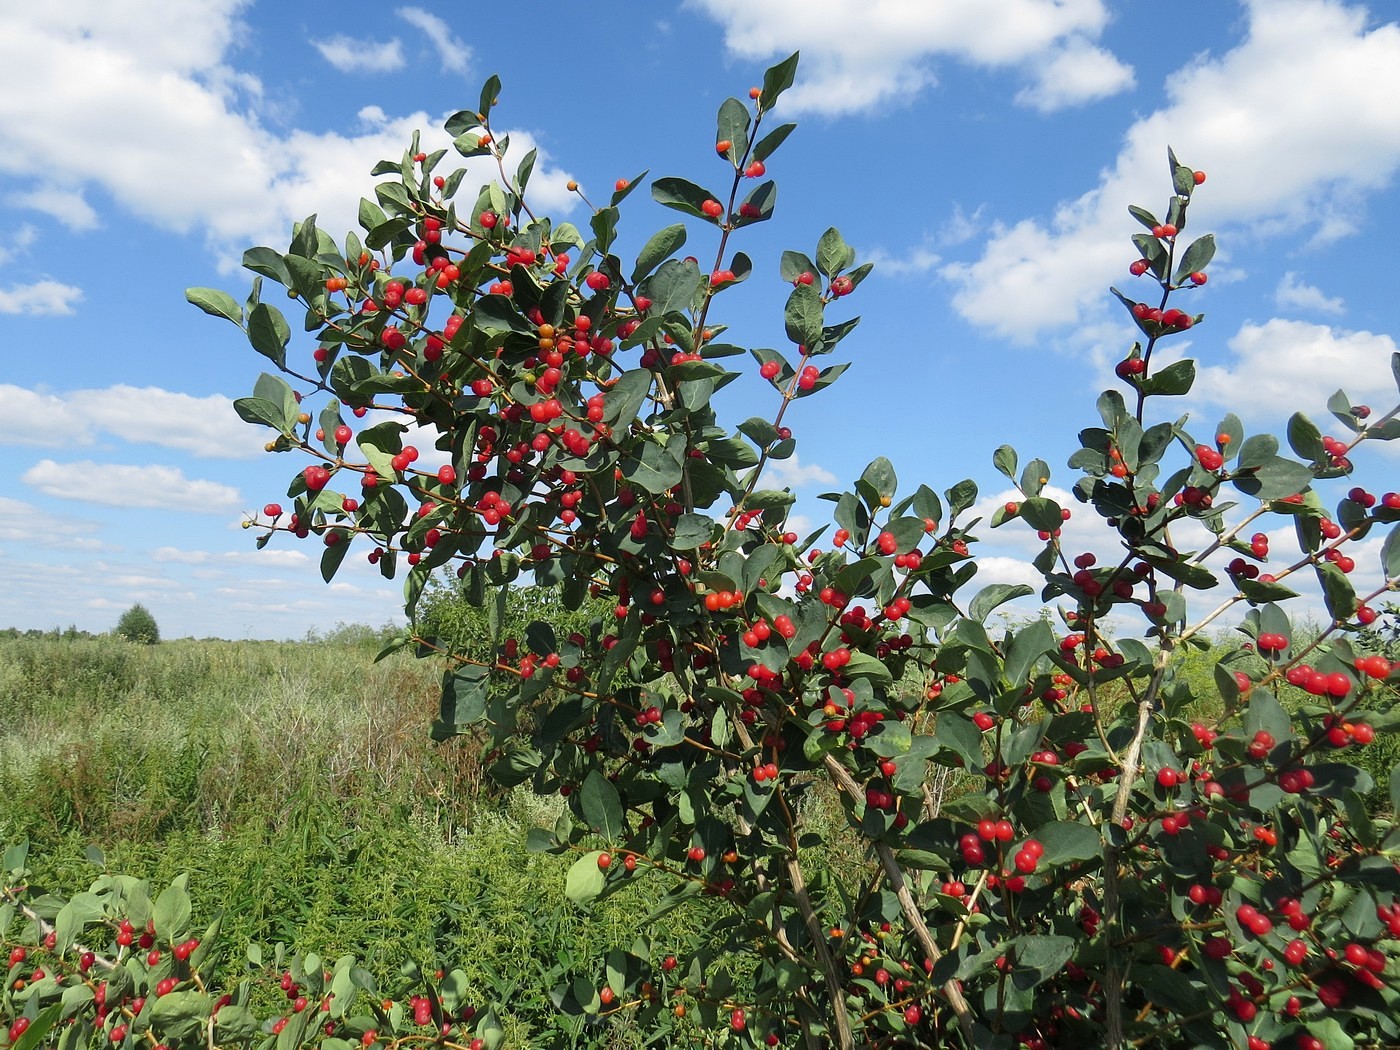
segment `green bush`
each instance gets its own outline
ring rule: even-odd
[[[156,644],[160,641],[158,625],[152,615],[142,604],[138,603],[123,613],[114,630],[115,634],[132,642],[142,644]]]

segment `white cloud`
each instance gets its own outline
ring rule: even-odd
[[[800,463],[796,453],[786,460],[771,460],[765,468],[765,484],[780,487],[796,488],[811,484],[835,484],[838,480],[834,474],[819,465],[805,465]]]
[[[1299,280],[1294,272],[1290,271],[1283,275],[1274,295],[1276,305],[1284,309],[1292,308],[1330,314],[1341,314],[1345,312],[1345,304],[1341,297],[1328,297],[1317,287]]]
[[[190,550],[168,546],[164,546],[151,551],[151,559],[157,562],[196,566],[212,566],[232,568],[247,567],[260,567],[266,569],[276,566],[287,567],[298,567],[308,564],[311,560],[310,556],[300,550],[269,548],[259,551],[255,550],[216,552],[204,550]]]
[[[16,257],[24,253],[37,239],[37,229],[34,225],[25,223],[11,233],[8,245],[0,241],[0,265],[8,264]]]
[[[107,388],[78,390],[58,395],[7,384],[0,384],[0,444],[63,447],[91,445],[104,435],[135,443],[146,443],[212,458],[251,458],[261,453],[266,433],[242,421],[233,410],[231,400],[220,395],[198,397],[154,387],[138,388],[123,384]]]
[[[1081,49],[1101,32],[1110,14],[1102,0],[940,0],[934,3],[911,0],[870,0],[858,4],[840,0],[686,0],[724,24],[726,48],[744,58],[763,59],[801,49],[804,58],[796,85],[782,98],[786,110],[849,114],[888,101],[907,98],[937,81],[929,62],[942,55],[981,65],[996,67],[1052,64],[1063,49]],[[1108,82],[1104,72],[1097,72],[1099,90]]]
[[[1368,193],[1386,185],[1400,165],[1400,124],[1389,101],[1400,92],[1400,27],[1391,24],[1368,28],[1366,11],[1329,0],[1257,0],[1249,5],[1248,36],[1238,47],[1218,57],[1204,57],[1168,78],[1169,104],[1128,129],[1123,148],[1096,188],[1056,208],[1051,218],[1024,219],[996,230],[979,260],[948,265],[942,272],[957,286],[953,304],[966,319],[1018,341],[1031,342],[1043,329],[1079,321],[1087,302],[1100,300],[1102,285],[1119,276],[1132,254],[1125,208],[1132,202],[1158,208],[1165,195],[1163,154],[1170,143],[1182,161],[1216,174],[1193,207],[1192,217],[1205,229],[1233,223],[1245,235],[1278,234],[1335,236],[1349,229],[1350,215]]]
[[[96,212],[83,197],[81,188],[40,185],[26,191],[9,194],[6,199],[9,204],[38,211],[54,218],[70,230],[79,231],[94,229],[101,224]]]
[[[877,274],[883,276],[914,276],[931,272],[939,266],[943,260],[939,254],[925,247],[920,247],[893,254],[879,248],[861,254],[862,261],[872,263]]]
[[[1390,336],[1363,331],[1351,331],[1300,321],[1274,318],[1262,324],[1246,323],[1228,343],[1235,359],[1229,364],[1198,366],[1198,379],[1192,395],[1244,414],[1268,417],[1282,406],[1301,409],[1315,416],[1325,411],[1326,398],[1337,388],[1344,388],[1356,403],[1394,395],[1389,363],[1398,346]]]
[[[8,545],[47,548],[74,551],[98,551],[108,549],[107,545],[94,536],[100,527],[94,523],[53,514],[29,503],[6,497],[0,497],[0,542]]]
[[[96,219],[82,194],[92,188],[111,196],[115,205],[162,229],[204,234],[221,257],[233,264],[249,241],[285,245],[292,222],[318,212],[322,226],[336,234],[355,227],[360,196],[374,196],[369,171],[379,159],[400,157],[414,129],[424,129],[424,149],[451,148],[440,116],[421,111],[391,116],[370,107],[354,127],[280,132],[263,119],[258,81],[226,64],[238,36],[252,32],[236,18],[245,4],[239,0],[190,0],[174,7],[149,0],[112,5],[98,0],[74,0],[63,5],[34,5],[8,12],[0,44],[0,174],[19,187],[17,196],[73,225]],[[540,209],[571,208],[567,174],[553,167],[542,152],[530,187]],[[460,191],[470,198],[473,185],[495,176],[494,166],[484,157],[463,165],[470,171]],[[536,143],[528,132],[511,130],[511,167]],[[55,197],[51,186],[55,169],[68,179]]]
[[[444,70],[460,74],[466,73],[472,53],[470,48],[452,32],[447,23],[441,18],[421,8],[415,7],[402,7],[396,12],[400,17],[423,32],[438,53]]]
[[[0,314],[50,315],[71,315],[75,312],[74,304],[82,300],[84,294],[80,288],[50,280],[42,280],[31,284],[14,286],[7,289],[0,289]]]
[[[243,503],[237,489],[214,481],[186,478],[180,469],[161,465],[102,464],[91,461],[60,463],[48,458],[39,461],[21,476],[23,482],[51,496],[122,508],[138,507],[222,515],[237,508]]]
[[[1052,54],[1039,66],[1037,83],[1024,89],[1016,96],[1016,103],[1047,113],[1112,96],[1135,86],[1134,70],[1105,50],[1080,37],[1070,38],[1062,49]]]
[[[401,42],[396,38],[381,42],[375,39],[360,40],[342,34],[338,34],[325,40],[312,41],[313,45],[330,64],[342,72],[391,72],[401,69],[405,64]]]

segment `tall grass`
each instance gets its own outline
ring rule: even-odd
[[[556,1022],[548,989],[587,971],[603,947],[629,947],[664,886],[639,874],[635,886],[585,914],[565,904],[561,888],[570,858],[526,852],[528,828],[555,823],[563,804],[520,792],[495,797],[486,792],[471,742],[431,743],[426,730],[436,705],[437,669],[403,656],[373,664],[373,649],[358,645],[185,641],[145,647],[109,640],[0,639],[0,843],[30,837],[35,882],[69,893],[85,887],[104,867],[163,883],[189,871],[200,924],[223,912],[230,972],[238,970],[247,943],[283,943],[330,957],[352,951],[390,991],[406,965],[463,967],[482,997],[503,1006],[511,1045],[524,1045]],[[652,933],[663,938],[687,920],[678,913]],[[611,1044],[635,1045],[620,1028]]]

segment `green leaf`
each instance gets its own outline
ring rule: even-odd
[[[668,176],[659,178],[652,183],[652,195],[654,200],[666,207],[681,211],[715,225],[719,224],[724,215],[707,215],[702,206],[708,201],[720,201],[716,194],[698,185],[681,178]]]
[[[280,368],[285,367],[285,349],[290,340],[291,333],[283,314],[275,308],[264,303],[257,303],[248,315],[247,332],[249,342],[256,351],[272,360]]]
[[[402,449],[402,435],[406,428],[403,424],[390,420],[364,429],[357,434],[355,440],[361,452],[379,477],[386,480],[394,478],[395,474],[391,461]]]
[[[1057,502],[1047,497],[1037,496],[1022,501],[1019,511],[1021,518],[1038,531],[1053,532],[1063,526],[1064,522],[1062,509]]]
[[[682,480],[683,441],[675,440],[664,446],[652,441],[641,442],[639,455],[621,462],[621,469],[624,476],[634,484],[653,494],[662,494],[668,492]]]
[[[1194,382],[1196,374],[1195,363],[1193,359],[1182,359],[1166,366],[1140,383],[1140,389],[1144,394],[1153,395],[1181,396],[1189,392]]]
[[[1387,536],[1381,548],[1381,559],[1384,573],[1387,578],[1392,580],[1400,576],[1400,527],[1394,527]]]
[[[320,570],[324,582],[330,583],[343,562],[351,546],[350,536],[339,530],[330,530],[340,536],[339,541],[325,546],[320,563]]]
[[[1320,430],[1309,418],[1300,412],[1296,412],[1290,418],[1287,425],[1287,438],[1290,446],[1295,454],[1310,462],[1319,463],[1328,463],[1328,457],[1323,444]]]
[[[864,470],[857,484],[860,493],[873,508],[881,505],[885,500],[892,499],[897,487],[897,477],[892,463],[886,458],[881,456],[870,462]]]
[[[850,680],[867,679],[886,687],[893,683],[892,673],[884,662],[869,654],[853,652],[848,663],[842,667],[842,674]]]
[[[1015,950],[1015,966],[1017,970],[1026,969],[1032,971],[1031,987],[1037,986],[1061,970],[1074,954],[1076,946],[1076,939],[1061,935],[1025,935],[1014,940]]]
[[[769,68],[764,75],[763,85],[759,100],[761,110],[770,110],[780,95],[793,84],[799,59],[800,52],[795,52],[789,57]]]
[[[1079,861],[1088,861],[1099,857],[1103,846],[1099,833],[1090,825],[1069,821],[1055,821],[1035,828],[1034,835],[1044,848],[1043,861],[1049,865],[1056,866]]]
[[[1313,479],[1312,469],[1306,465],[1277,456],[1274,456],[1245,474],[1235,473],[1230,479],[1237,489],[1262,501],[1276,500],[1299,493],[1308,487]]]
[[[636,417],[650,392],[654,377],[648,369],[634,369],[623,373],[604,395],[604,421],[616,427],[627,428]]]
[[[602,892],[605,882],[605,872],[598,867],[598,859],[603,851],[592,851],[578,858],[571,866],[566,876],[565,891],[566,897],[577,905],[585,907],[593,902]]]
[[[492,74],[484,83],[480,93],[478,115],[479,120],[489,120],[490,111],[498,99],[502,85],[499,75]]]
[[[651,236],[639,254],[631,279],[632,283],[636,284],[649,274],[661,263],[682,247],[686,240],[686,227],[678,223],[666,227]]]
[[[1146,228],[1150,230],[1161,224],[1157,218],[1151,213],[1141,207],[1134,205],[1129,205],[1128,208],[1130,215]]]
[[[1214,256],[1216,248],[1213,234],[1207,234],[1192,242],[1181,257],[1176,273],[1173,278],[1173,283],[1180,284],[1192,273],[1204,271]]]
[[[186,289],[185,296],[189,302],[212,316],[225,318],[241,328],[243,324],[243,310],[233,298],[221,290],[209,288],[195,287]]]
[[[660,265],[657,272],[643,282],[642,290],[652,301],[651,312],[653,316],[663,317],[675,313],[682,313],[688,310],[704,279],[695,263],[676,259],[668,259]]]
[[[815,279],[816,267],[812,260],[803,253],[789,250],[785,250],[782,254],[780,262],[780,277],[786,283],[792,284],[803,274],[811,274]]]
[[[1020,485],[1021,490],[1026,497],[1035,497],[1039,495],[1043,487],[1048,481],[1050,474],[1050,468],[1044,460],[1034,459],[1023,469]]]
[[[1347,575],[1333,564],[1323,561],[1316,566],[1319,579],[1323,590],[1325,603],[1329,613],[1335,621],[1347,621],[1354,615],[1359,604],[1355,591]]]
[[[775,151],[797,126],[792,123],[787,123],[775,127],[754,145],[752,156],[754,160],[763,161]]]
[[[246,250],[242,259],[242,264],[245,268],[286,286],[290,284],[290,276],[287,270],[283,256],[271,248],[259,246]]]
[[[993,610],[1004,603],[1034,593],[1032,588],[1024,584],[1011,584],[999,583],[989,585],[981,590],[973,599],[969,607],[968,617],[978,623],[984,623]]]
[[[714,521],[709,516],[698,513],[685,513],[678,518],[669,545],[675,550],[693,550],[710,541],[713,535]]]
[[[616,234],[616,226],[619,216],[618,208],[613,207],[605,207],[595,212],[590,219],[590,226],[595,236],[597,252],[606,255],[610,249]]]
[[[846,243],[837,229],[833,227],[826,230],[819,239],[816,260],[819,271],[828,278],[850,267],[855,261],[855,250]]]
[[[80,936],[85,925],[103,918],[105,912],[103,899],[92,893],[85,892],[74,895],[60,910],[54,921],[54,928],[57,941],[55,951],[61,955],[66,952]]]
[[[948,502],[950,520],[955,519],[964,511],[971,507],[977,499],[978,491],[976,483],[970,479],[964,479],[945,490],[944,497]]]
[[[518,311],[512,301],[502,294],[485,295],[478,300],[472,313],[473,326],[479,331],[487,335],[497,335],[508,332],[525,333],[533,331],[532,326]]]
[[[1143,558],[1157,570],[1177,581],[1195,589],[1208,589],[1217,585],[1218,581],[1213,572],[1204,566],[1172,558],[1144,554]]]
[[[623,812],[617,787],[596,769],[589,773],[581,788],[580,801],[584,818],[589,827],[608,840],[618,839],[624,831]]]
[[[155,903],[152,917],[157,937],[162,941],[172,943],[186,932],[192,912],[192,905],[187,889],[188,875],[181,875],[159,895]]]
[[[776,203],[777,185],[773,180],[767,180],[755,187],[741,203],[741,210],[733,224],[737,229],[770,219]],[[744,211],[753,212],[756,209],[756,214],[744,215]]]
[[[730,144],[724,155],[737,167],[748,151],[750,118],[747,107],[739,100],[731,97],[726,99],[720,106],[717,116],[716,143],[727,140]]]
[[[151,1013],[151,1026],[157,1033],[170,1040],[186,1039],[200,1031],[202,1019],[208,1016],[211,1004],[209,994],[194,990],[171,992],[157,999]]]
[[[42,1045],[46,1037],[60,1019],[63,1008],[63,1002],[55,1002],[45,1008],[34,1017],[26,1031],[10,1046],[9,1050],[35,1050]]]
[[[291,423],[285,418],[281,405],[262,398],[252,397],[236,399],[233,404],[236,414],[246,422],[268,426],[281,433],[288,433],[291,429]]]
[[[1054,631],[1046,620],[1037,620],[1016,633],[1006,650],[1004,673],[1011,689],[1020,689],[1026,685],[1036,662],[1054,645]],[[1032,592],[1031,587],[1024,587],[1023,596]],[[980,592],[974,602],[981,598]]]
[[[1018,457],[1015,449],[1008,445],[1002,445],[993,453],[993,462],[995,467],[1009,479],[1014,482],[1018,464]]]
[[[1280,582],[1262,582],[1258,580],[1238,579],[1237,585],[1240,592],[1249,601],[1255,603],[1283,601],[1297,596],[1297,592]]]
[[[797,284],[788,298],[785,309],[785,327],[787,336],[792,342],[806,347],[810,352],[820,345],[823,324],[824,308],[820,292],[815,285]]]

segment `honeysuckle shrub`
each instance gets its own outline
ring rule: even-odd
[[[826,393],[848,366],[834,359],[858,325],[847,304],[871,270],[833,228],[813,246],[756,264],[734,245],[776,206],[765,165],[794,128],[771,117],[797,66],[795,54],[718,111],[715,144],[725,179],[714,189],[672,176],[650,182],[651,197],[684,219],[651,235],[634,261],[615,254],[624,204],[646,179],[620,180],[582,229],[535,213],[528,192],[534,153],[508,171],[492,117],[500,82],[446,122],[457,156],[495,158],[500,178],[470,191],[449,152],[409,147],[360,207],[360,229],[337,241],[307,218],[284,251],[254,247],[243,260],[257,276],[245,302],[216,289],[190,289],[191,303],[240,327],[271,367],[235,408],[297,462],[286,496],[246,522],[259,539],[316,543],[328,581],[353,551],[404,583],[409,618],[434,571],[450,568],[490,636],[471,647],[412,629],[394,642],[445,662],[435,737],[475,736],[498,783],[568,797],[568,815],[531,835],[529,848],[573,857],[561,894],[582,909],[648,871],[671,881],[660,909],[639,919],[631,950],[599,952],[595,976],[550,989],[558,1012],[586,1023],[625,1015],[656,1045],[1346,1047],[1400,1042],[1397,773],[1388,774],[1388,805],[1365,805],[1378,785],[1356,757],[1395,728],[1397,664],[1354,643],[1384,592],[1400,588],[1400,497],[1354,480],[1369,442],[1400,437],[1400,419],[1334,394],[1327,427],[1294,413],[1282,438],[1172,411],[1195,381],[1195,363],[1158,352],[1197,323],[1215,240],[1186,235],[1189,205],[1206,178],[1168,153],[1166,210],[1132,209],[1130,284],[1114,292],[1137,331],[1070,457],[1072,507],[1048,497],[1049,465],[1002,445],[991,458],[1020,493],[984,521],[967,518],[979,492],[970,479],[902,485],[883,456],[830,500],[830,523],[804,537],[788,526],[793,493],[764,485],[765,468],[796,451],[785,415],[792,400]],[[15,1045],[266,1044],[498,1046],[504,1035],[491,1012],[468,1014],[452,974],[422,980],[411,1010],[386,1011],[355,961],[290,960],[291,1012],[261,1018],[201,976],[215,930],[190,949],[178,885],[150,904],[119,879],[63,904],[11,897],[6,935],[43,956],[42,977],[13,964],[3,1001]],[[974,528],[1035,531],[1046,618],[998,628],[992,614],[1030,587],[975,583]],[[782,347],[744,347],[725,341],[724,293],[751,278],[784,290]],[[803,822],[815,794],[837,799],[863,856],[857,865],[812,865],[830,837]],[[567,609],[603,608],[567,636],[543,619],[507,634],[508,611],[529,587],[554,588]],[[742,367],[772,385],[774,411],[733,424],[718,411]],[[1318,580],[1329,620],[1305,639],[1287,613],[1300,579]],[[689,943],[659,943],[654,918],[700,901],[706,920]],[[1207,685],[1180,672],[1184,658],[1227,625],[1235,630]],[[1358,540],[1380,533],[1381,583],[1359,594],[1352,582]],[[1111,555],[1075,548],[1071,518],[1095,515],[1117,536]],[[270,281],[297,302],[309,340],[262,293]],[[1297,548],[1273,550],[1267,529],[1293,524]]]

